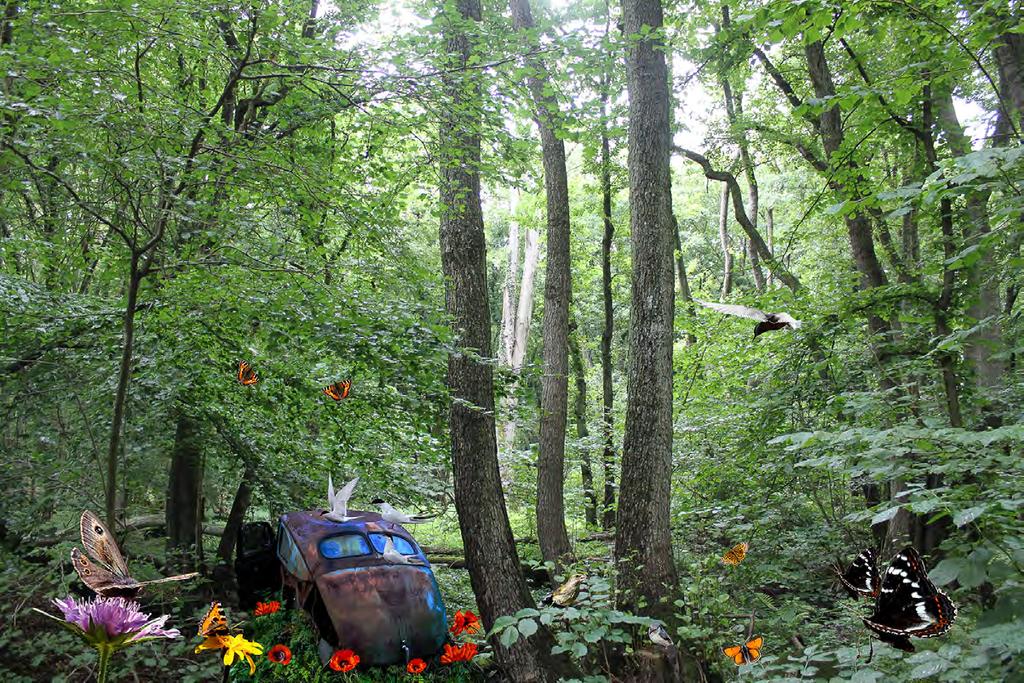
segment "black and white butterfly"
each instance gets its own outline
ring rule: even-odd
[[[858,597],[877,598],[880,592],[881,578],[877,565],[877,556],[874,550],[866,549],[859,554],[845,572],[837,568],[838,578],[851,597]]]
[[[910,641],[911,637],[925,638],[939,636],[949,631],[957,615],[957,608],[945,593],[936,588],[928,576],[926,567],[918,552],[911,546],[907,546],[893,557],[881,580],[873,614],[869,617],[863,618],[864,624],[884,642],[904,651],[913,652],[914,648]],[[863,559],[870,565],[875,553],[862,553],[847,573],[858,567],[857,562]],[[860,582],[859,574],[853,574],[851,583],[864,587],[872,584]],[[872,575],[869,568],[867,575]],[[874,571],[877,577],[877,567]]]

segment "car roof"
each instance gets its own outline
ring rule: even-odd
[[[325,510],[309,510],[286,513],[280,517],[281,524],[288,530],[310,567],[317,565],[319,541],[330,536],[346,533],[358,533],[362,534],[379,533],[394,534],[414,541],[413,536],[402,526],[382,519],[379,513],[366,511],[348,510],[349,515],[361,518],[341,523],[324,518]]]

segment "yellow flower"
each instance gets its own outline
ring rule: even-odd
[[[236,655],[240,661],[243,657],[248,663],[250,667],[250,675],[254,674],[255,670],[255,664],[251,655],[263,655],[263,646],[257,642],[246,640],[243,635],[233,635],[222,637],[222,646],[224,650],[224,665],[229,666],[234,662]]]
[[[195,654],[206,650],[220,650],[226,648],[224,641],[227,636],[217,635],[208,637],[199,645],[195,649]]]

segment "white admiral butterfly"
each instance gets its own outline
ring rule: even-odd
[[[929,578],[922,558],[912,546],[908,546],[893,557],[877,589],[874,613],[869,617],[863,618],[864,624],[884,642],[904,651],[913,652],[914,648],[909,637],[925,638],[939,636],[949,631],[957,615],[957,608],[947,595],[936,588]],[[845,586],[860,594],[873,595],[867,590],[874,586],[878,576],[873,551],[864,551],[841,578]]]

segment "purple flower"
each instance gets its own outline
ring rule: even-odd
[[[160,638],[176,638],[181,636],[179,630],[164,628],[168,617],[165,615],[155,619],[150,619],[150,615],[141,612],[139,603],[121,598],[110,598],[98,597],[92,600],[78,602],[70,596],[62,600],[54,599],[53,603],[61,610],[67,623],[77,628],[83,637],[93,645],[110,644],[116,647],[123,647],[142,640]]]

